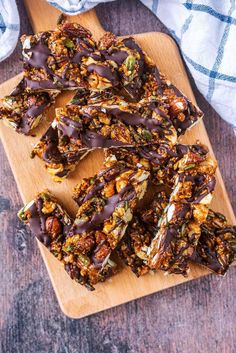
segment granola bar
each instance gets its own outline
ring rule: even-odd
[[[141,110],[135,106],[131,106],[124,102],[119,102],[119,105],[114,105],[109,107],[99,106],[87,106],[81,107],[74,105],[70,105],[65,108],[60,108],[56,110],[56,116],[57,126],[62,132],[66,136],[76,139],[78,147],[91,149],[98,148],[128,146],[135,146],[157,143],[161,141],[167,141],[173,144],[176,142],[176,132],[172,124],[164,112],[159,109],[154,105],[143,106]]]
[[[138,277],[149,272],[150,268],[147,264],[147,249],[150,245],[158,228],[159,221],[164,210],[168,203],[168,195],[163,191],[154,196],[149,208],[136,211],[133,220],[128,227],[125,235],[122,239],[116,251],[121,259],[127,264]],[[206,221],[201,226],[201,234],[192,256],[189,259],[193,262],[205,266],[217,274],[224,275],[228,269],[230,264],[236,259],[236,226],[229,226],[225,216],[210,209],[208,213]]]
[[[74,105],[68,105],[67,107],[56,109],[56,118],[46,132],[35,146],[32,152],[32,157],[37,156],[46,162],[46,169],[52,174],[55,181],[60,181],[68,175],[75,167],[79,160],[85,157],[88,152],[96,148],[117,147],[129,145],[138,146],[152,143],[158,141],[167,141],[170,145],[176,142],[176,133],[170,121],[162,117],[154,111],[147,110],[148,118],[144,110],[141,114],[134,109],[127,111],[115,108],[107,111],[103,108],[90,106],[82,107]]]
[[[165,143],[142,146],[134,148],[115,148],[105,149],[105,164],[109,166],[119,161],[123,161],[128,165],[146,169],[151,173],[151,179],[154,184],[164,184],[172,188],[175,180],[174,177],[178,171],[179,161],[185,156],[191,154],[202,159],[207,158],[208,149],[203,145],[198,143],[191,145],[178,144],[174,145],[165,142]],[[188,169],[192,165],[188,164]]]
[[[164,191],[156,193],[150,205],[146,208],[135,211],[134,217],[132,221],[129,225],[125,234],[118,246],[116,250],[119,256],[131,269],[136,275],[138,277],[145,274],[149,272],[150,268],[147,264],[147,250],[150,245],[156,231],[158,227],[158,223],[161,216],[168,202],[168,197]]]
[[[47,190],[36,195],[35,199],[30,202],[25,206],[18,212],[18,216],[20,220],[29,226],[32,232],[37,238],[37,239],[47,247],[51,253],[61,261],[63,258],[62,249],[62,245],[69,230],[72,224],[72,219],[66,212],[58,203],[57,199]]]
[[[187,130],[191,128],[203,118],[203,112],[195,105],[175,86],[161,73],[159,73],[159,83],[161,86],[161,95],[160,99],[162,104],[168,105],[168,114],[173,124],[176,129],[179,136],[184,134]]]
[[[24,66],[24,78],[26,83],[26,87],[30,90],[44,90],[86,88],[88,85],[82,74],[80,65],[84,56],[92,56],[96,47],[95,43],[90,32],[78,24],[74,23],[62,23],[53,31],[47,31],[27,36],[25,35],[21,38],[23,50]]]
[[[22,221],[29,226],[32,232],[43,245],[47,247],[50,252],[64,265],[65,269],[72,279],[92,290],[93,288],[87,278],[82,276],[80,269],[77,265],[77,263],[72,261],[68,261],[68,255],[64,250],[66,238],[73,223],[72,218],[67,213],[59,204],[56,198],[52,194],[47,191],[45,191],[35,196],[37,197],[19,211],[18,215],[21,221]],[[107,278],[112,275],[115,270],[116,265],[110,260],[103,270],[97,276],[96,281],[103,281]]]
[[[175,182],[173,190],[170,196],[170,200],[160,220],[159,228],[148,250],[148,264],[151,269],[160,269],[172,273],[180,273],[186,276],[188,268],[188,260],[192,255],[197,245],[201,232],[201,224],[205,222],[208,212],[208,206],[212,198],[212,193],[215,186],[215,179],[214,175],[216,168],[216,162],[208,156],[199,156],[197,153],[189,152],[178,162],[178,171],[175,177]]]
[[[72,143],[71,140],[66,138],[60,134],[56,126],[52,124],[41,138],[39,142],[35,145],[31,155],[32,159],[37,155],[41,160],[45,162],[45,167],[55,182],[60,182],[69,175],[68,174],[74,170],[78,162],[82,159],[88,154],[88,150],[78,149],[75,143]]]
[[[229,266],[236,258],[236,227],[228,225],[228,223],[224,215],[220,213],[209,210],[209,212],[206,221],[202,224],[201,229],[201,235],[197,247],[192,256],[191,259],[194,262],[205,266],[216,273],[220,275],[224,275],[227,270]]]
[[[61,89],[88,89],[97,91],[109,89],[111,87],[121,87],[129,84],[143,74],[144,56],[140,47],[131,39],[117,40],[115,49],[111,50],[104,50],[101,41],[98,47],[91,34],[88,30],[76,23],[71,23],[63,22],[57,26],[56,30],[43,32],[34,35],[22,37],[25,74],[25,79],[27,83],[27,87],[34,90]]]
[[[186,131],[190,129],[203,118],[203,112],[196,106],[168,80],[166,78],[163,74],[161,74],[155,66],[151,66],[145,74],[142,85],[139,91],[140,93],[136,100],[132,100],[122,93],[124,89],[124,86],[122,90],[117,87],[97,92],[86,90],[78,91],[73,98],[70,103],[75,105],[100,106],[107,109],[114,105],[121,106],[130,103],[130,105],[142,110],[142,108],[151,105],[151,107],[155,106],[159,108],[162,114],[169,118],[176,130],[178,136],[183,135]]]
[[[0,113],[0,119],[3,119],[18,132],[26,135],[30,134],[33,129],[39,124],[43,116],[44,110],[52,104],[57,96],[58,92],[29,92],[25,90],[24,84],[24,80],[22,80],[10,95],[3,98],[1,102]]]
[[[146,190],[149,173],[143,170],[135,168],[127,168],[123,163],[118,163],[114,166],[103,170],[93,178],[85,179],[75,188],[74,195],[74,200],[78,203],[79,207],[76,217],[65,243],[63,249],[68,255],[68,264],[76,262],[80,269],[82,276],[88,278],[89,283],[92,285],[97,282],[97,279],[108,263],[112,252],[117,246],[123,236],[128,225],[132,218],[133,212],[138,202],[143,196]]]
[[[118,65],[118,70],[121,81],[121,85],[114,88],[114,92],[126,100],[137,102],[141,104],[149,102],[156,102],[168,109],[168,115],[172,121],[179,135],[183,134],[203,117],[201,110],[196,106],[176,87],[169,81],[163,73],[161,73],[149,56],[142,50],[132,37],[121,39],[117,38],[114,34],[108,33],[100,40],[99,49],[101,49],[107,61],[112,62],[113,66]]]

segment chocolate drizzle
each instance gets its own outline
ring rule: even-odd
[[[105,78],[111,82],[113,87],[119,84],[119,79],[117,74],[116,71],[112,71],[111,67],[107,66],[103,66],[98,64],[91,64],[87,66],[87,69],[89,73],[95,72],[100,76]]]
[[[58,138],[57,129],[54,129],[51,125],[41,140],[45,142],[47,147],[46,148],[43,154],[43,160],[48,163],[53,163],[51,162],[58,163],[62,162],[62,156],[58,148]]]
[[[39,196],[30,207],[29,210],[30,214],[29,221],[30,228],[32,232],[38,239],[41,242],[47,247],[50,247],[50,245],[53,240],[52,235],[49,234],[46,229],[46,221],[49,216],[55,215],[60,223],[61,227],[61,234],[63,235],[63,239],[69,231],[71,226],[71,221],[70,223],[69,221],[67,225],[63,220],[63,216],[57,208],[53,211],[51,213],[45,214],[42,211],[44,205],[44,201],[42,197],[40,196]]]
[[[123,142],[112,139],[109,139],[105,136],[92,131],[87,131],[83,133],[82,132],[81,137],[82,145],[91,148],[99,148],[97,147],[103,148],[107,148],[117,146],[123,146],[128,144],[123,143]]]
[[[122,189],[119,193],[114,195],[107,200],[106,204],[101,212],[98,213],[93,216],[90,221],[83,221],[79,224],[74,224],[69,235],[69,236],[73,236],[75,234],[80,234],[84,232],[88,232],[99,228],[100,225],[111,216],[117,206],[122,202],[128,201],[131,196],[129,192],[133,190],[133,186],[132,185],[128,185]]]
[[[102,51],[102,53],[104,56],[106,60],[110,60],[115,62],[119,65],[121,65],[125,60],[128,56],[128,53],[126,51],[122,50],[113,49],[112,51],[110,50],[106,51]]]
[[[13,91],[10,96],[19,104],[19,108],[17,109],[14,108],[15,104],[13,107],[7,108],[7,119],[14,122],[16,131],[22,133],[26,135],[30,132],[34,123],[38,117],[42,114],[46,107],[48,107],[53,100],[53,96],[46,92],[29,92],[25,91],[25,81],[23,78]]]
[[[47,60],[50,54],[51,54],[49,49],[41,40],[40,42],[36,44],[32,47],[29,49],[25,50],[26,52],[30,52],[31,54],[30,58],[27,61],[27,63],[36,68],[42,68],[46,70],[48,69],[47,62]]]

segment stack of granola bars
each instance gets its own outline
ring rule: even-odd
[[[190,261],[201,264],[219,274],[224,274],[236,257],[236,227],[229,226],[224,216],[209,209],[215,185],[215,173],[217,165],[208,153],[208,149],[199,142],[192,145],[179,144],[179,137],[202,119],[203,113],[186,98],[159,70],[133,38],[120,39],[111,33],[105,34],[97,43],[89,31],[76,23],[69,23],[62,20],[55,30],[22,37],[24,68],[23,79],[11,94],[3,99],[0,109],[0,117],[9,123],[18,133],[29,134],[40,122],[46,108],[54,103],[55,97],[64,90],[75,90],[75,95],[65,107],[57,108],[52,123],[34,147],[31,156],[36,156],[42,160],[54,181],[59,182],[66,178],[92,150],[103,149],[105,157],[104,164],[98,175],[82,180],[75,188],[72,196],[77,205],[76,219],[71,218],[49,191],[43,191],[18,212],[20,219],[27,224],[35,235],[64,266],[71,278],[92,290],[97,282],[104,281],[118,271],[120,267],[113,261],[116,255],[138,276],[158,270],[187,276]]]

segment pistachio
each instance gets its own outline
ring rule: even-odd
[[[64,44],[66,47],[71,49],[74,48],[74,44],[72,40],[68,38],[67,37],[64,41]]]
[[[63,251],[67,253],[72,252],[74,249],[74,245],[70,244],[66,246],[63,246]]]
[[[90,262],[89,258],[85,255],[80,253],[76,256],[78,257],[78,261],[81,263],[82,263],[83,266],[88,266]]]
[[[70,102],[70,104],[74,105],[78,105],[78,104],[80,101],[80,99],[76,97],[73,97]]]
[[[89,181],[91,185],[94,184],[96,177],[96,176],[92,177],[91,178]]]
[[[221,213],[217,213],[217,216],[224,221],[226,221],[226,217],[222,214]]]
[[[143,129],[142,134],[147,141],[148,139],[148,141],[152,140],[152,133],[148,130],[144,130]]]
[[[63,240],[63,234],[59,234],[59,235],[55,240],[56,244],[57,243]]]
[[[131,55],[130,55],[125,59],[124,63],[128,70],[129,71],[133,71],[135,66],[135,62],[136,62],[134,57]]]
[[[184,169],[185,171],[191,169],[195,167],[195,164],[191,164],[187,165]]]

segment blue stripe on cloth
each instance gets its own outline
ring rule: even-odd
[[[236,83],[236,77],[234,76],[226,75],[216,71],[210,70],[203,66],[197,63],[188,56],[182,51],[181,51],[183,56],[188,63],[197,71],[198,71],[206,76],[214,78],[219,80],[226,81],[234,83]],[[180,44],[180,39],[176,34],[174,30],[170,30],[169,28],[169,31],[178,44]]]
[[[12,31],[18,31],[19,29],[19,25],[17,24],[10,24],[6,23],[2,25],[0,22],[0,29],[3,30],[4,33],[6,29],[8,29]]]
[[[203,66],[197,63],[190,58],[184,53],[182,52],[183,55],[187,62],[191,64],[194,68],[194,69],[207,76],[217,79],[230,82],[236,83],[236,77],[223,74],[222,73],[210,70]]]
[[[159,0],[153,0],[152,9],[152,10],[155,14],[157,11]]]
[[[190,14],[185,21],[181,29],[181,42],[184,34],[188,29],[192,21],[193,17],[193,16],[194,15]],[[190,6],[191,5],[193,0],[187,0],[187,2]]]
[[[221,64],[223,57],[224,53],[224,49],[228,38],[231,25],[230,23],[227,23],[222,37],[220,43],[218,50],[217,56],[211,71],[214,72],[218,72],[218,70]],[[214,77],[210,76],[209,83],[208,91],[206,97],[209,101],[210,102],[214,92],[215,86],[215,81]],[[233,0],[231,0],[231,6],[228,14],[230,18],[230,16],[233,12],[235,9],[235,1]]]
[[[86,9],[83,5],[82,7],[78,9],[78,8],[75,10],[71,10],[69,11],[56,3],[52,1],[48,1],[49,3],[50,4],[55,7],[62,12],[66,12],[71,14],[75,14],[75,13],[87,11],[89,9]]]
[[[182,41],[183,34],[188,30],[193,18],[193,17],[192,13],[186,20],[181,29],[181,39]]]
[[[198,11],[205,12],[219,19],[220,21],[236,25],[236,19],[228,15],[224,15],[215,11],[214,9],[209,6],[200,4],[191,4],[188,2],[187,2],[183,4],[188,10],[193,10]]]
[[[0,12],[0,28],[3,34],[5,32],[6,28],[5,22],[1,14]]]

